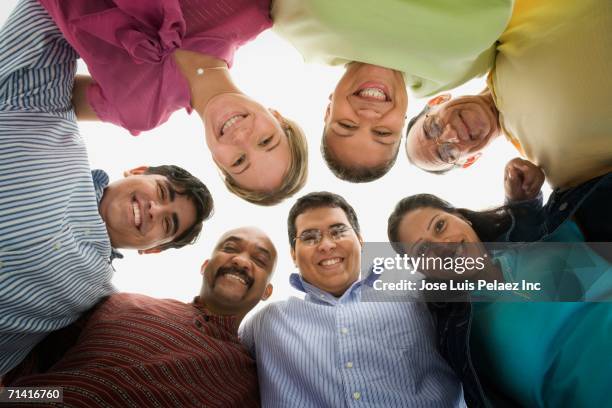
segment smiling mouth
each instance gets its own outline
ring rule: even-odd
[[[137,229],[140,229],[140,227],[142,223],[142,215],[140,207],[138,202],[135,197],[134,197],[132,201],[132,208],[134,219],[134,224]]]
[[[382,88],[374,87],[365,87],[360,89],[356,92],[353,95],[366,100],[376,102],[390,102],[391,98],[387,94]]]
[[[252,285],[253,279],[243,270],[239,268],[233,267],[223,267],[218,270],[217,274],[217,278],[222,277],[226,277],[239,283],[243,285],[248,288]]]
[[[248,115],[249,114],[236,114],[231,117],[225,121],[221,128],[220,133],[221,137],[222,136],[237,123],[245,119]]]
[[[335,258],[331,258],[325,259],[319,262],[319,265],[325,267],[331,267],[341,263],[342,261],[343,263],[343,258],[339,257],[333,257]]]

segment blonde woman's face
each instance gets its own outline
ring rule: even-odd
[[[221,168],[241,187],[250,191],[267,192],[274,191],[280,187],[290,166],[291,160],[290,148],[287,137],[281,125],[282,117],[278,112],[267,109],[248,97],[238,94],[222,94],[212,99],[206,107],[204,113],[206,140],[214,161]]]

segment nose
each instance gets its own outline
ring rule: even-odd
[[[244,144],[248,137],[251,133],[251,128],[249,119],[244,119],[239,123],[235,125],[235,130],[234,128],[231,135],[232,137],[232,142],[235,144]]]
[[[336,246],[336,242],[329,237],[328,234],[324,234],[318,246],[319,251],[324,252],[328,252],[335,248]]]
[[[442,133],[439,138],[440,142],[452,143],[453,144],[458,143],[460,140],[456,131],[450,124],[447,124],[444,128]]]
[[[232,259],[232,265],[233,265],[239,268],[244,269],[250,273],[252,268],[252,266],[251,262],[248,257],[244,254],[240,253],[242,254],[236,254]]]
[[[447,234],[442,238],[442,242],[445,243],[458,243],[462,241],[461,236],[458,234]]]
[[[361,117],[367,119],[379,119],[383,116],[382,115],[379,111],[373,108],[362,108],[364,109],[359,109],[357,110],[357,114]]]
[[[154,221],[161,219],[167,214],[172,212],[172,210],[169,203],[161,203],[153,200],[149,202],[148,209],[148,214],[150,219]]]

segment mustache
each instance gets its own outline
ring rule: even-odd
[[[240,276],[246,283],[249,288],[251,287],[254,281],[249,275],[246,269],[234,265],[221,267],[217,270],[216,277],[217,278],[227,274],[234,274]]]

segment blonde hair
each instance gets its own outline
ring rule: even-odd
[[[252,191],[244,188],[238,185],[228,172],[221,169],[223,176],[225,185],[230,192],[247,201],[256,205],[269,206],[277,204],[299,191],[306,183],[308,172],[308,147],[305,135],[301,128],[293,121],[283,117],[281,124],[284,132],[287,137],[291,156],[291,162],[289,168],[282,184],[277,190],[270,192]]]

